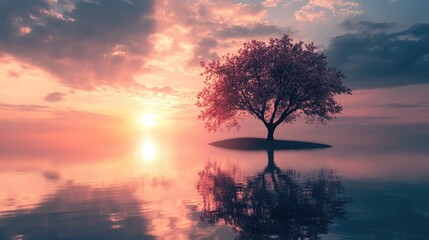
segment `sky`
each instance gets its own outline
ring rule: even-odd
[[[66,206],[43,199],[48,195],[69,198],[69,193],[88,197],[91,190],[86,187],[71,187],[62,191],[58,186],[72,179],[77,184],[120,183],[136,179],[151,182],[152,188],[132,185],[138,194],[127,192],[119,201],[130,198],[133,204],[157,202],[156,207],[164,210],[165,215],[157,215],[152,220],[157,227],[166,219],[183,219],[188,211],[180,201],[170,204],[171,196],[199,199],[192,183],[206,160],[241,162],[245,173],[255,173],[266,167],[266,153],[221,152],[207,145],[211,141],[241,136],[266,137],[266,130],[260,122],[250,117],[241,122],[240,131],[223,131],[209,134],[197,118],[196,95],[204,86],[200,61],[218,59],[229,53],[236,53],[243,43],[254,39],[266,41],[271,37],[289,35],[296,41],[312,42],[326,55],[330,65],[345,73],[344,84],[353,90],[353,94],[335,98],[345,107],[342,114],[324,126],[309,126],[300,118],[292,125],[277,128],[275,138],[326,143],[334,146],[335,151],[276,152],[276,161],[299,171],[336,168],[347,180],[362,179],[414,180],[427,179],[429,142],[429,0],[0,0],[0,164],[2,172],[0,186],[9,205],[3,204],[3,211],[30,205],[35,206],[45,200],[45,205]],[[358,192],[354,200],[368,196],[367,192]],[[375,206],[387,206],[370,202],[372,214]],[[188,218],[176,226],[188,226]],[[165,235],[178,231],[159,230]],[[113,195],[108,192],[101,192],[101,197]],[[175,181],[187,183],[168,186]],[[393,193],[398,190],[395,183]]]
[[[228,53],[235,53],[247,40],[266,40],[288,34],[296,41],[314,42],[320,51],[327,55],[329,64],[346,73],[344,84],[353,89],[353,95],[338,98],[345,108],[340,118],[350,126],[364,122],[384,124],[428,127],[429,113],[429,23],[429,1],[425,0],[259,0],[186,0],[180,1],[170,0],[0,0],[0,149],[2,154],[22,152],[24,144],[27,152],[37,152],[43,144],[64,151],[82,151],[82,146],[95,141],[114,146],[127,144],[129,133],[138,130],[144,131],[150,124],[171,134],[173,129],[190,128],[204,131],[202,123],[196,120],[198,110],[195,105],[197,92],[203,87],[202,69],[199,64],[203,60],[218,59]],[[242,132],[251,133],[253,128],[244,124]]]

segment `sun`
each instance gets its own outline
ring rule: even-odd
[[[147,113],[142,115],[139,117],[139,123],[144,127],[151,127],[155,125],[156,123],[156,115],[155,115],[151,113]]]

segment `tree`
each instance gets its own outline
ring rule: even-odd
[[[205,86],[197,95],[197,105],[201,111],[198,118],[205,121],[205,127],[210,131],[215,131],[223,126],[229,129],[234,127],[239,128],[238,120],[243,118],[249,114],[262,121],[268,131],[267,140],[273,140],[276,127],[283,123],[291,123],[302,114],[306,115],[307,123],[325,123],[343,110],[342,106],[334,100],[334,96],[338,94],[351,94],[351,90],[343,85],[342,81],[345,77],[341,71],[328,66],[326,56],[318,52],[314,44],[294,43],[289,36],[285,35],[280,38],[271,38],[268,43],[254,40],[245,43],[236,55],[228,54],[222,57],[222,61],[218,60],[213,60],[206,62],[201,62]]]
[[[244,177],[237,166],[233,165],[223,169],[215,162],[208,162],[203,170],[199,172],[199,179],[197,188],[203,200],[201,220],[210,224],[223,223],[230,226],[239,234],[237,239],[319,239],[319,234],[327,234],[335,219],[344,217],[346,205],[352,200],[343,196],[345,190],[340,177],[332,170],[322,170],[306,174],[297,172],[293,169],[282,170],[275,164],[273,151],[268,151],[268,165],[264,170],[253,176]]]

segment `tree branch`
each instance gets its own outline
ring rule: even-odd
[[[247,110],[254,114],[257,118],[264,122],[265,125],[266,123],[266,122],[263,116],[260,115],[252,106],[250,102],[246,96],[242,91],[239,91],[240,94],[245,101],[247,106],[245,107],[249,108]]]
[[[289,110],[289,109],[292,104],[289,105],[281,115],[279,119],[274,123],[274,126],[277,126],[284,121],[287,117],[288,116],[294,112],[301,108],[301,104],[306,101],[310,99],[310,95],[300,100],[296,103],[296,106]]]
[[[252,56],[253,60],[252,70],[253,70],[255,77],[256,78],[259,89],[261,89],[261,78],[258,72],[256,65],[258,62],[255,57],[256,56]],[[266,123],[265,117],[266,105],[267,99],[266,99],[262,97],[265,91],[265,89],[262,89],[262,91],[259,91],[260,98],[263,99],[263,104],[261,109],[259,113],[262,118],[264,119],[263,122]]]
[[[281,100],[281,98],[277,98],[274,105],[274,109],[271,117],[269,123],[272,124],[273,124],[274,120],[278,107],[279,104]]]

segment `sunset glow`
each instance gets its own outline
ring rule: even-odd
[[[429,0],[70,0],[0,0],[0,239],[70,240],[91,239],[175,239],[192,240],[215,239],[428,239],[429,233]]]
[[[145,114],[143,114],[139,119],[139,123],[140,123],[142,127],[149,128],[155,125],[157,120],[157,119],[156,115],[149,113]]]

